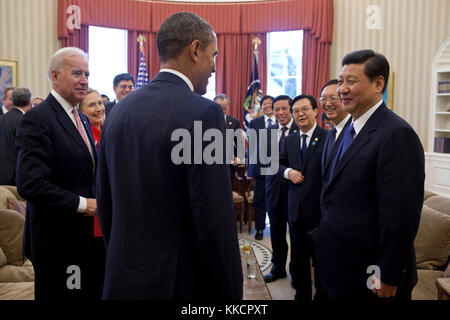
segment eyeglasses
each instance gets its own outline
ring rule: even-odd
[[[293,113],[296,114],[301,113],[299,112],[305,113],[309,110],[313,108],[312,107],[308,107],[304,106],[306,107],[297,108],[293,109]]]
[[[329,102],[333,103],[338,101],[339,100],[339,96],[333,96],[327,97],[323,96],[319,98],[319,100],[320,104],[324,104],[328,102]]]

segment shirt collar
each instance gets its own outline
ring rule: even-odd
[[[347,114],[345,118],[342,120],[335,126],[336,130],[336,140],[337,138],[340,134],[340,133],[343,129],[348,120],[351,116],[350,114]]]
[[[383,102],[383,100],[380,100],[379,102],[369,109],[357,119],[353,121],[353,125],[355,130],[355,136],[358,134],[365,124],[376,110],[380,107]]]
[[[56,100],[60,103],[63,108],[68,114],[72,113],[72,111],[74,108],[78,107],[79,103],[75,106],[73,106],[59,94],[53,89],[52,89],[51,93]]]
[[[25,114],[25,111],[24,111],[20,108],[14,106],[12,107],[19,110],[23,113],[21,114]]]
[[[280,132],[283,127],[287,127],[288,128],[288,132],[289,131],[293,122],[293,118],[291,116],[291,120],[289,121],[287,125],[283,126],[280,124],[279,125],[279,131],[280,129]]]
[[[9,110],[4,106],[2,106],[3,114],[6,114]]]
[[[168,72],[178,76],[179,77],[184,80],[189,87],[191,91],[194,91],[194,88],[192,83],[185,75],[178,71],[173,69],[165,68],[164,69],[160,69],[160,72]]]
[[[316,129],[317,123],[315,122],[313,126],[308,132],[303,132],[300,128],[300,137],[301,135],[306,133],[309,139],[310,138],[311,138],[315,129]]]

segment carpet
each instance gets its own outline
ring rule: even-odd
[[[266,270],[272,265],[271,259],[272,255],[272,253],[270,249],[264,245],[256,241],[249,239],[241,237],[239,237],[239,245],[243,247],[245,243],[246,245],[248,242],[251,246],[254,252],[260,268],[262,273]]]

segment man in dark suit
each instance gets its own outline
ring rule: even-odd
[[[417,281],[414,242],[419,223],[424,193],[424,153],[420,140],[412,128],[402,119],[387,108],[382,99],[382,95],[387,86],[389,73],[389,63],[384,56],[371,50],[362,50],[347,54],[343,59],[337,89],[344,109],[352,115],[353,122],[343,131],[343,137],[332,163],[328,181],[324,181],[324,190],[321,199],[322,217],[319,229],[318,242],[318,257],[319,275],[330,299],[370,299],[395,297],[397,299],[411,299],[411,292]]]
[[[243,299],[242,271],[237,234],[236,220],[233,208],[229,168],[223,159],[208,165],[202,156],[209,144],[201,140],[203,135],[199,130],[213,129],[224,137],[225,130],[223,113],[219,105],[201,96],[205,93],[209,77],[215,70],[215,57],[217,53],[216,37],[211,25],[193,13],[181,12],[171,16],[164,21],[157,34],[157,46],[162,69],[149,84],[128,95],[125,100],[117,105],[106,120],[100,141],[99,173],[97,179],[99,215],[107,250],[105,284],[103,298],[108,299],[187,299],[192,300],[231,299]]]
[[[334,126],[328,133],[325,140],[322,156],[322,172],[324,180],[328,181],[330,171],[331,163],[330,159],[334,159],[337,148],[342,139],[342,132],[352,121],[350,114],[344,110],[337,92],[338,79],[332,79],[323,85],[321,92],[321,96],[319,100],[325,115],[333,122]]]
[[[225,130],[230,129],[234,131],[240,129],[240,125],[239,120],[229,115],[228,114],[229,107],[230,103],[230,98],[224,94],[220,94],[214,97],[213,101],[219,104],[222,108],[223,114],[224,112]],[[234,178],[236,170],[236,164],[242,163],[243,159],[238,159],[238,137],[234,136],[233,141],[233,153],[230,157],[232,162],[233,163],[229,165],[230,169],[230,173],[232,185],[233,187]],[[243,138],[239,137],[241,145],[244,146]]]
[[[266,282],[272,282],[278,279],[287,277],[286,266],[288,247],[286,237],[286,233],[288,218],[288,182],[277,170],[276,174],[266,175],[266,204],[268,211],[270,222],[270,230],[272,249],[272,264],[271,272],[264,277]],[[286,137],[290,134],[298,132],[298,128],[292,117],[292,99],[285,95],[277,96],[273,101],[273,107],[277,123],[268,128],[269,134],[267,151],[271,151],[272,134],[276,134],[280,153],[283,150]],[[279,157],[269,152],[272,161],[279,161]]]
[[[30,109],[30,105],[31,93],[29,89],[25,88],[15,88],[13,91],[12,98],[14,107],[7,113],[0,118],[0,185],[16,185],[15,176],[17,153],[15,145],[16,129],[24,113]]]
[[[93,187],[95,179],[96,149],[87,118],[76,109],[77,105],[86,96],[89,72],[87,55],[79,48],[67,47],[57,51],[51,58],[48,73],[53,89],[46,99],[24,115],[17,130],[16,145],[18,152],[16,179],[19,194],[27,200],[27,211],[24,230],[24,253],[33,263],[35,274],[35,298],[39,300],[48,300],[72,298],[97,299],[101,297],[102,276],[92,271],[97,269],[94,262],[99,253],[94,247],[93,217],[98,212]]]
[[[300,130],[296,133],[288,136],[280,158],[280,171],[285,179],[289,179],[288,208],[288,216],[291,246],[290,272],[292,277],[292,284],[296,291],[295,299],[307,301],[312,299],[311,268],[311,257],[313,262],[315,274],[316,299],[321,299],[324,295],[317,274],[315,254],[316,241],[315,236],[321,215],[320,208],[320,192],[322,184],[321,160],[323,145],[327,131],[317,125],[316,120],[318,112],[316,100],[310,95],[299,95],[292,101],[293,118]]]
[[[7,113],[11,110],[13,106],[12,99],[12,92],[14,88],[12,87],[8,87],[4,89],[3,94],[1,99],[2,105],[0,109],[0,116]]]
[[[261,175],[260,169],[259,148],[259,133],[263,130],[275,124],[276,120],[273,110],[272,101],[273,103],[273,96],[267,95],[262,97],[261,102],[260,102],[264,115],[252,120],[249,125],[249,129],[252,129],[256,131],[256,144],[255,148],[249,147],[252,154],[249,154],[250,161],[249,162],[249,175],[254,178],[254,196],[253,200],[255,220],[255,227],[256,231],[255,236],[255,240],[262,240],[266,222],[266,204],[265,175]]]
[[[105,115],[108,116],[111,111],[117,103],[134,90],[135,83],[135,79],[131,74],[127,73],[123,73],[115,76],[113,80],[113,89],[116,95],[116,99],[109,103],[105,104]]]

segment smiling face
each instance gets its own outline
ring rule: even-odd
[[[134,87],[133,81],[131,80],[123,80],[119,82],[117,86],[113,88],[116,95],[116,98],[117,102],[120,101],[120,100],[131,92],[133,91]]]
[[[273,114],[272,101],[274,101],[270,98],[266,98],[262,103],[262,109],[264,114],[268,117],[272,117]]]
[[[62,70],[52,70],[51,75],[54,89],[66,100],[74,106],[83,100],[86,95],[88,87],[88,81],[89,73],[88,62],[83,56],[77,55],[72,55],[64,59]]]
[[[289,100],[285,99],[283,100],[277,100],[274,104],[274,111],[277,122],[282,126],[283,126],[287,125],[290,121],[292,117],[290,110]]]
[[[103,124],[104,118],[104,114],[105,110],[101,96],[97,92],[93,91],[88,93],[81,103],[79,108],[81,112],[87,116],[91,125],[99,128]]]
[[[358,118],[382,99],[382,92],[384,85],[384,79],[381,75],[372,80],[365,74],[364,70],[365,64],[349,64],[343,66],[338,78],[338,84],[337,91],[340,97],[343,109],[352,115],[354,119]]]
[[[317,114],[317,109],[313,109],[310,99],[304,98],[296,101],[293,105],[293,110],[294,120],[301,131],[305,133],[309,131],[313,127],[316,120]]]
[[[204,50],[203,50],[198,40],[198,44],[194,50],[195,60],[196,63],[194,67],[194,79],[193,84],[195,92],[201,95],[205,94],[207,92],[208,80],[211,74],[215,72],[215,61],[217,54],[217,42],[215,34],[213,39],[207,46]]]
[[[329,120],[330,120],[336,125],[338,124],[346,117],[347,113],[343,108],[337,91],[337,84],[330,84],[324,88],[320,97],[319,101],[325,113]]]

